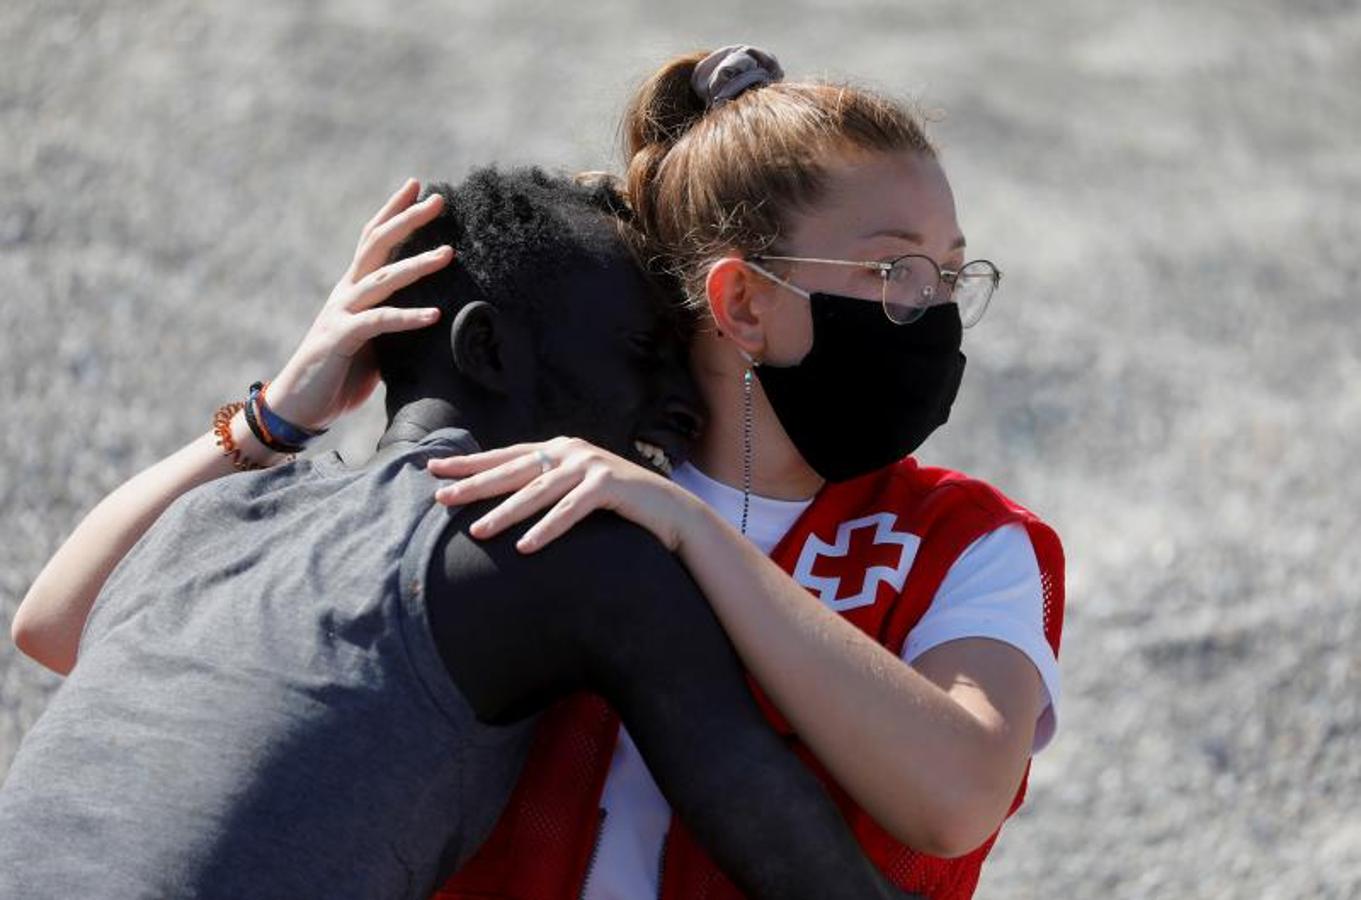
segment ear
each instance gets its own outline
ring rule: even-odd
[[[710,309],[717,331],[732,340],[735,345],[750,356],[759,359],[763,356],[766,344],[765,326],[762,320],[772,301],[772,286],[769,281],[753,270],[738,256],[726,256],[713,263],[706,278],[705,286]]]
[[[454,364],[463,376],[487,389],[499,394],[506,394],[506,371],[503,358],[501,336],[499,330],[499,313],[491,304],[479,300],[468,303],[459,310],[452,325],[450,337]]]

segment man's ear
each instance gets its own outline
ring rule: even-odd
[[[501,336],[499,330],[499,312],[491,304],[479,300],[468,303],[458,311],[451,329],[450,339],[454,363],[463,376],[491,391],[500,394],[506,393],[506,372],[503,357]]]
[[[769,300],[769,285],[740,258],[729,256],[716,261],[710,268],[705,285],[711,313],[717,330],[729,338],[748,355],[759,358],[764,354],[766,338],[764,326],[761,319]]]

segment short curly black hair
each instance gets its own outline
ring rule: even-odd
[[[443,183],[430,184],[422,194],[439,193],[446,197],[442,213],[394,250],[393,259],[405,258],[446,244],[456,248],[456,259],[448,266],[395,293],[388,303],[403,307],[441,307],[443,325],[379,337],[374,342],[380,373],[390,392],[396,386],[421,383],[434,366],[454,366],[447,329],[458,309],[472,300],[484,300],[526,324],[538,339],[544,302],[555,295],[554,284],[580,262],[609,264],[624,254],[636,254],[637,240],[630,227],[628,207],[610,181],[582,182],[535,168],[519,168],[507,171],[481,167],[456,186]]]

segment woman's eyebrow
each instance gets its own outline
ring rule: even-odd
[[[866,240],[878,237],[892,237],[901,239],[908,242],[920,245],[924,243],[922,236],[915,232],[894,228],[880,229],[862,236]],[[952,250],[960,249],[966,247],[966,240],[962,234],[955,239],[950,248]]]

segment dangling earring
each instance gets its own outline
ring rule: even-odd
[[[743,431],[742,435],[743,501],[740,531],[744,536],[747,532],[753,463],[753,397],[754,367],[756,362],[751,355],[739,350],[747,363],[743,376]]]

